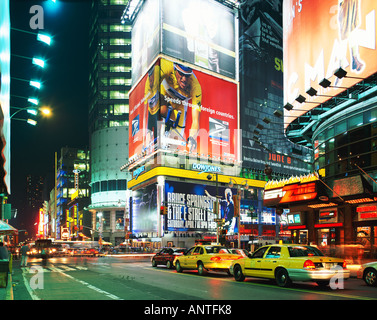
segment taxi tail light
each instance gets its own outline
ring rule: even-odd
[[[210,260],[216,262],[218,262],[222,260],[221,257],[217,256],[213,257],[212,256]]]
[[[347,265],[346,261],[343,261],[342,267],[344,268],[342,269],[347,269]]]
[[[316,268],[314,263],[312,263],[314,262],[310,260],[306,260],[304,263],[303,268],[306,269],[314,269]]]
[[[240,256],[236,259],[242,259],[243,257],[244,256]]]

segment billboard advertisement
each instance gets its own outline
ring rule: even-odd
[[[9,1],[1,1],[0,4],[0,141],[1,150],[0,163],[0,178],[4,179],[4,183],[6,191],[10,194],[10,118],[10,103],[9,105],[10,97],[10,28],[9,5]]]
[[[131,228],[133,234],[142,233],[157,233],[159,212],[157,210],[157,189],[156,185],[151,185],[147,187],[137,191],[133,192],[131,209],[132,211],[132,218],[131,220],[132,224]]]
[[[297,117],[355,84],[365,78],[375,73],[377,69],[376,32],[376,16],[377,2],[373,0],[329,0],[325,1],[317,0],[307,1],[285,0],[283,9],[284,45],[284,104],[288,102],[294,106],[293,110],[285,113],[287,121],[286,126]],[[347,77],[339,79],[333,74],[340,67],[347,72]],[[305,96],[310,103],[304,103],[300,104],[295,101],[299,94]],[[325,78],[331,81],[331,87],[323,88],[318,84]],[[307,96],[306,92],[311,86],[318,92],[314,97]]]
[[[165,182],[165,204],[167,208],[167,213],[165,221],[165,231],[187,231],[216,232],[217,223],[214,220],[218,218],[214,211],[214,203],[216,199],[216,187],[212,186],[182,183],[169,181]],[[237,219],[234,215],[234,208],[233,195],[237,195],[237,189],[233,188],[218,187],[220,218],[225,219],[224,229],[230,234],[238,232],[237,223]]]
[[[131,72],[133,84],[143,75],[147,72],[147,68],[154,60],[160,52],[160,23],[159,4],[159,0],[150,0],[144,2],[142,9],[138,13],[132,28],[132,35],[131,39],[132,51],[132,68]]]
[[[134,84],[146,73],[148,68],[160,52],[171,57],[182,60],[194,65],[202,67],[230,78],[236,78],[236,56],[235,15],[233,11],[213,0],[149,0],[144,2],[143,6],[137,16],[132,29],[132,59],[133,63],[132,78]]]
[[[277,109],[281,109],[283,105],[283,40],[282,17],[282,0],[256,1],[250,0],[240,2],[239,17],[240,35],[239,39],[240,57],[240,106],[240,126],[242,130],[242,155],[243,167],[259,170],[263,170],[265,163],[268,163],[275,173],[293,174],[309,172],[308,165],[297,159],[306,155],[292,154],[292,145],[284,135],[284,122],[283,118],[274,117],[273,112]],[[255,142],[254,138],[256,130],[259,134],[257,138],[262,142],[262,146]],[[262,119],[269,118],[272,122],[267,125]],[[259,124],[263,124],[264,129],[258,129]]]
[[[132,128],[129,132],[129,155],[130,159],[141,154],[146,155],[157,149],[180,151],[196,156],[197,154],[215,157],[226,157],[235,161],[239,158],[238,151],[238,88],[236,83],[228,81],[215,77],[194,69],[189,66],[174,62],[161,58],[151,68],[134,89],[130,92],[129,99],[130,110],[129,117]]]

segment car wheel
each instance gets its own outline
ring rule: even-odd
[[[156,259],[152,259],[152,267],[156,267],[157,265],[156,261],[154,260]]]
[[[276,271],[275,278],[277,285],[281,287],[289,287],[291,284],[292,283],[290,278],[286,269],[281,268]]]
[[[202,276],[206,274],[206,271],[202,262],[199,262],[197,266],[198,274]]]
[[[179,273],[181,273],[183,270],[181,266],[179,261],[177,261],[176,264],[176,271]]]
[[[235,280],[241,282],[245,280],[245,277],[242,271],[242,269],[240,265],[236,265],[235,267],[234,265],[234,276]]]
[[[167,261],[166,263],[166,267],[169,269],[173,268],[171,267],[173,266],[171,261]]]
[[[376,270],[372,268],[369,268],[364,271],[364,273],[363,278],[365,282],[368,286],[377,286],[377,277]]]

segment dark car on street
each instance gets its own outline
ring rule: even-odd
[[[183,248],[169,247],[168,248],[164,248],[157,252],[155,256],[152,257],[152,266],[155,267],[158,265],[166,265],[167,268],[170,269],[173,267],[173,262],[176,256],[179,255],[183,255],[187,249]]]

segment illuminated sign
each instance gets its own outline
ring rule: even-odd
[[[192,68],[187,65],[179,64],[163,58],[159,58],[137,85],[133,87],[129,94],[129,104],[130,108],[129,117],[131,123],[137,124],[137,130],[129,130],[129,158],[134,161],[154,153],[157,149],[193,157],[203,156],[233,163],[240,159],[239,148],[238,103],[238,83],[213,76]],[[184,80],[178,83],[178,79]]]
[[[377,69],[376,24],[377,1],[373,0],[352,1],[326,0],[299,1],[295,0],[284,0],[283,5],[284,90],[284,104],[288,102],[293,104],[294,108],[290,111],[285,111],[284,119],[292,121],[299,116],[371,75],[375,73]],[[308,96],[309,103],[300,104],[294,100],[300,95],[304,95],[311,86],[319,93],[313,97]],[[334,73],[341,66],[347,73],[347,77],[338,80]],[[324,88],[318,84],[325,78],[331,81],[332,86]]]
[[[217,166],[210,165],[206,164],[194,163],[192,165],[192,169],[194,170],[198,170],[202,172],[221,173],[221,168]]]
[[[132,28],[132,80],[133,86],[146,73],[149,67],[160,53],[164,54],[200,67],[234,79],[236,75],[237,42],[235,25],[236,20],[234,11],[214,0],[154,0],[152,1],[144,1],[143,5],[137,15]]]
[[[295,202],[312,200],[316,198],[318,193],[317,192],[317,187],[316,182],[311,182],[307,183],[298,183],[286,185],[282,187],[274,189],[264,190],[264,206],[271,206],[281,204],[286,204]]]
[[[328,208],[324,209],[321,209],[319,212],[319,223],[334,223],[338,222],[338,212],[337,208]]]
[[[292,161],[291,157],[287,156],[281,154],[269,153],[269,157],[268,160],[270,161],[277,162],[285,164],[291,164],[292,162]]]
[[[377,219],[377,203],[373,203],[371,204],[358,206],[355,211],[359,214],[358,215],[359,220],[373,220]]]
[[[9,5],[10,1],[0,1],[0,79],[0,135],[2,140],[1,161],[3,168],[1,168],[1,176],[3,177],[5,186],[7,193],[11,193],[10,186],[10,174],[11,170],[10,163],[10,99],[10,84],[11,80],[10,71],[11,52],[10,35],[10,10]]]
[[[40,235],[44,235],[44,214],[43,209],[39,209],[39,217],[38,230],[38,234]]]
[[[145,171],[145,167],[144,165],[140,167],[133,171],[133,177],[136,181],[137,179],[141,173]]]

